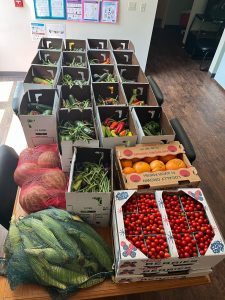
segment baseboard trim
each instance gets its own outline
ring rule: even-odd
[[[25,77],[26,73],[27,72],[20,72],[6,71],[0,71],[0,76],[11,77]]]

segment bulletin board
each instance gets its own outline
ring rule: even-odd
[[[118,22],[119,0],[34,0],[34,7],[36,19],[55,19],[72,21],[83,22],[111,23],[112,24]]]

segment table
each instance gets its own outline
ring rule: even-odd
[[[205,276],[201,277],[195,277],[184,279],[171,280],[155,281],[143,282],[139,282],[128,284],[114,284],[111,280],[107,280],[99,285],[80,291],[69,298],[71,300],[76,300],[102,298],[106,297],[115,296],[119,296],[131,294],[136,294],[148,292],[159,291],[167,289],[171,289],[190,286],[195,286],[204,284],[208,284],[211,282],[209,276]],[[19,286],[16,290],[12,291],[9,286],[7,279],[3,277],[0,277],[0,300],[19,300],[23,299],[30,300],[47,300],[51,299],[48,293],[45,288],[37,285],[29,284]],[[23,216],[26,214],[21,207],[18,200],[18,193],[17,195],[13,213],[16,217]],[[103,228],[96,230],[103,236],[107,243],[111,243],[111,235],[110,228],[103,229]]]

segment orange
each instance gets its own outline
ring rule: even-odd
[[[152,170],[152,172],[159,171],[164,171],[166,169],[165,165],[162,161],[158,160],[155,160],[151,162],[150,165],[150,166]]]
[[[139,162],[134,163],[133,167],[136,173],[150,172],[151,170],[151,169],[148,163],[147,163],[143,161],[139,161]]]
[[[176,155],[173,155],[170,154],[163,156],[159,158],[162,162],[167,163],[168,161],[173,159],[176,158]]]
[[[128,167],[132,167],[133,164],[131,160],[125,159],[123,159],[119,162],[121,162],[122,168]]]
[[[152,163],[151,162],[158,159],[158,155],[157,157],[145,157],[143,160],[148,163]]]
[[[169,170],[176,170],[182,168],[186,168],[186,166],[184,162],[183,161],[183,160],[175,158],[176,159],[169,160],[166,164],[166,169]]]
[[[135,170],[133,168],[129,167],[125,167],[123,170],[124,175],[125,174],[128,174],[135,173]]]

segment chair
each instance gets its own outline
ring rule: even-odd
[[[5,145],[1,145],[0,148],[0,224],[8,230],[9,229],[10,221],[16,196],[17,190],[17,186],[14,180],[13,175],[18,163],[18,156],[14,149],[10,147]]]
[[[219,40],[215,39],[205,38],[200,38],[200,39],[196,41],[196,47],[197,51],[201,51],[203,54],[203,56],[200,65],[200,70],[203,71],[208,71],[209,67],[210,64],[206,65],[205,66],[205,61],[209,59],[211,60],[213,57],[215,53],[219,43]]]
[[[161,91],[161,90],[153,78],[149,75],[148,74],[147,78],[152,89],[157,101],[159,106],[163,106],[162,105],[164,101],[164,97]]]

